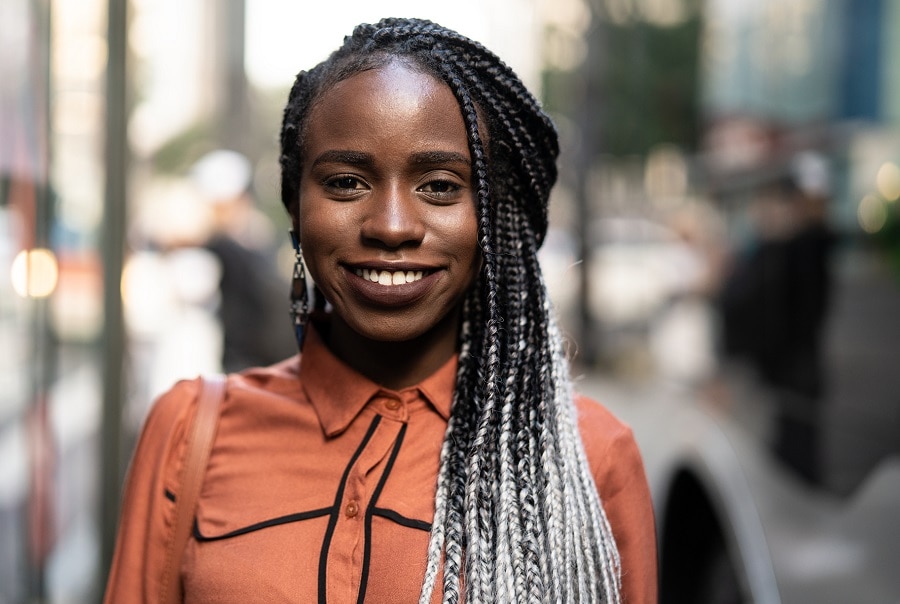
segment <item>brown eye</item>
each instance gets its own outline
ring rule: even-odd
[[[435,201],[450,201],[458,197],[461,190],[461,186],[449,180],[436,179],[428,182],[418,188],[418,191],[429,198]]]
[[[427,184],[423,188],[426,192],[439,193],[448,193],[459,189],[456,185],[447,181],[434,181]]]
[[[326,181],[325,186],[331,188],[345,190],[356,190],[364,188],[360,180],[351,176],[342,176],[333,178]]]

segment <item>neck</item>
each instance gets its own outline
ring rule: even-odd
[[[330,328],[322,337],[332,353],[360,373],[380,385],[393,390],[400,390],[416,385],[439,369],[456,353],[457,337],[460,319],[460,311],[451,313],[429,331],[411,340],[403,341],[380,341],[367,338],[356,332],[337,316],[332,317]]]

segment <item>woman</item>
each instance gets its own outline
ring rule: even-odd
[[[391,19],[358,27],[326,61],[297,77],[285,110],[281,137],[282,197],[299,238],[294,322],[303,353],[278,365],[231,376],[201,494],[192,538],[183,555],[181,570],[185,602],[654,602],[656,595],[656,557],[652,510],[641,461],[630,431],[597,403],[573,396],[561,342],[536,258],[547,227],[547,201],[556,178],[557,136],[551,122],[512,71],[484,47],[428,21]],[[158,401],[146,424],[131,470],[116,556],[107,592],[108,602],[154,601],[170,529],[184,440],[198,384],[182,381]],[[303,263],[316,284],[316,313],[307,321]]]

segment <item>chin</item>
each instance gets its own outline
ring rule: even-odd
[[[369,326],[358,330],[354,327],[358,334],[372,341],[389,343],[400,343],[414,341],[428,334],[430,330],[420,330],[398,329],[390,326],[386,326],[382,328],[373,328]]]
[[[398,343],[447,338],[448,333],[452,331],[451,337],[456,338],[455,322],[449,322],[450,316],[432,321],[420,321],[412,322],[401,314],[384,317],[365,317],[359,320],[348,322],[348,326],[360,336],[375,342]]]

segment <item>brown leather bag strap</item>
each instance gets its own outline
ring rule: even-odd
[[[174,535],[170,542],[162,578],[162,588],[163,604],[177,604],[182,602],[182,587],[179,575],[182,556],[191,532],[200,490],[202,485],[217,427],[220,406],[225,396],[225,375],[200,377],[201,386],[198,396],[197,409],[188,443],[179,492],[176,496]]]

